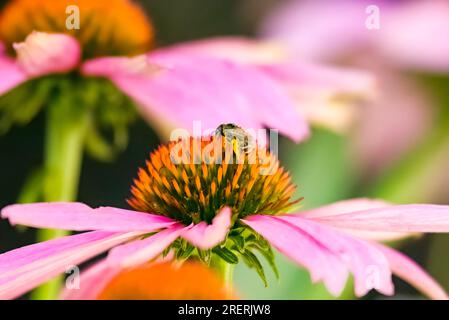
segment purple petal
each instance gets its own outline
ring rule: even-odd
[[[346,235],[335,230],[315,222],[293,215],[285,215],[276,218],[290,223],[308,234],[340,258],[342,262],[347,265],[354,275],[355,283],[355,291],[358,296],[362,296],[368,293],[371,289],[375,289],[384,294],[388,295],[392,295],[395,290],[391,281],[391,273],[388,262],[383,254],[375,247],[366,242]]]
[[[378,247],[383,253],[387,259],[394,274],[401,278],[412,285],[424,294],[432,299],[441,300],[448,300],[449,298],[447,294],[441,286],[425,271],[417,264],[409,258],[396,250],[390,248],[379,244]]]
[[[315,218],[321,222],[326,223],[326,221],[319,220],[321,218],[328,218],[333,216],[351,212],[366,210],[368,209],[381,208],[392,206],[392,204],[379,200],[361,198],[357,199],[353,199],[341,201],[314,209],[306,211],[300,212],[296,215],[314,220]],[[365,239],[379,241],[390,241],[397,240],[414,235],[410,233],[398,233],[394,232],[372,231],[349,229],[338,227],[338,229],[350,235]]]
[[[13,44],[17,54],[17,62],[27,74],[34,77],[54,73],[64,73],[72,70],[79,64],[81,57],[81,49],[77,40],[71,36],[64,34],[52,34],[41,32],[34,32],[26,37],[25,42]]]
[[[14,250],[0,255],[0,299],[12,299],[21,295],[42,283],[51,279],[60,273],[64,272],[68,267],[81,263],[119,244],[127,241],[139,235],[138,233],[115,233],[98,231],[95,231],[72,236],[69,236],[35,244]]]
[[[186,227],[178,224],[162,231],[143,240],[139,240],[123,245],[117,247],[111,250],[107,258],[107,261],[111,266],[123,268],[138,265],[149,261],[155,258],[159,255],[174,241],[185,231]]]
[[[195,246],[201,249],[206,250],[214,247],[218,244],[225,240],[227,234],[231,225],[231,217],[232,213],[230,208],[226,207],[213,219],[212,224],[208,225],[206,222],[202,222],[195,225],[191,228],[183,232],[182,237],[186,239]]]
[[[375,34],[376,30],[370,30],[364,26],[367,15],[365,11],[367,6],[374,3],[366,0],[344,0],[322,1],[316,0],[302,1],[294,0],[289,1],[275,9],[265,22],[262,32],[265,37],[284,43],[294,50],[297,55],[306,59],[323,59],[327,60],[344,55],[366,44]],[[381,20],[386,9],[386,2],[377,0],[375,4],[381,6]]]
[[[294,105],[284,88],[270,77],[253,67],[235,63],[231,61],[215,57],[189,53],[176,48],[154,51],[148,57],[148,66],[161,66],[155,73],[154,68],[142,66],[142,72],[137,73],[135,65],[129,63],[129,70],[125,73],[124,60],[119,58],[108,58],[93,60],[86,63],[83,69],[85,74],[109,77],[117,86],[143,106],[142,112],[151,119],[165,119],[171,125],[180,126],[186,129],[192,128],[194,121],[201,121],[203,130],[212,129],[223,123],[235,123],[245,128],[257,129],[265,127],[276,129],[296,141],[304,139],[309,133],[308,125],[295,109]]]
[[[404,2],[397,6],[390,12],[381,11],[383,23],[381,30],[386,30],[377,39],[383,54],[395,62],[395,64],[410,69],[422,70],[440,73],[447,73],[449,70],[449,44],[446,40],[449,27],[449,3],[444,0],[430,0],[424,1]]]
[[[309,235],[296,227],[286,222],[270,216],[257,215],[248,217],[242,221],[248,225],[265,238],[278,250],[297,263],[309,270],[313,282],[323,281],[329,291],[336,296],[340,295],[345,285],[347,279],[348,273],[347,269],[340,259],[325,246]]]
[[[55,202],[51,203],[39,203],[16,205],[12,205],[4,208],[1,212],[2,218],[8,218],[12,225],[19,224],[39,228],[49,228],[79,231],[94,230],[114,231],[119,232],[142,231],[150,232],[173,225],[174,221],[166,217],[158,215],[110,207],[102,207],[93,209],[86,205],[81,203],[74,203]]]
[[[274,42],[261,41],[239,36],[223,36],[186,42],[178,44],[172,48],[191,54],[199,54],[212,56],[244,64],[252,65],[257,64],[276,64],[286,60],[287,54],[284,47]]]
[[[1,69],[0,78],[0,95],[1,95],[12,89],[21,83],[27,80],[27,76],[23,70],[19,67],[15,61],[7,56],[4,51],[4,47],[2,43],[0,43],[0,71]]]
[[[316,221],[337,227],[349,229],[372,231],[409,232],[449,232],[449,206],[441,205],[413,204],[409,205],[399,205],[358,211],[326,217],[319,217],[315,219]]]

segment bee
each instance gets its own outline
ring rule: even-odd
[[[238,158],[242,154],[247,154],[253,151],[256,145],[255,139],[242,128],[232,123],[226,123],[228,124],[223,124],[217,127],[215,131],[215,136],[224,138],[224,144],[228,143],[232,146],[232,150]]]

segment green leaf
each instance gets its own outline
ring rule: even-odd
[[[178,250],[176,254],[176,258],[179,260],[185,260],[189,258],[192,254],[194,251],[195,247],[189,244],[187,244],[186,248]]]
[[[275,257],[271,247],[266,250],[263,250],[259,248],[257,248],[258,250],[263,256],[273,271],[275,275],[278,280],[280,279],[280,276],[279,271],[275,262]]]
[[[217,247],[212,250],[212,251],[228,263],[233,264],[237,264],[239,260],[237,256],[230,250],[224,247],[224,248]]]
[[[231,240],[235,245],[237,249],[240,253],[243,253],[245,250],[245,240],[242,236],[238,235],[236,235],[228,238],[231,239]]]
[[[242,255],[243,260],[248,267],[252,269],[255,269],[259,276],[262,280],[264,282],[264,286],[267,288],[268,284],[263,267],[258,258],[251,252],[247,250]]]
[[[206,265],[209,265],[211,260],[211,251],[209,250],[199,250],[198,248],[197,253],[198,251],[198,256],[202,262],[203,261]]]

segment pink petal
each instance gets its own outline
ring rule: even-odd
[[[347,68],[340,68],[323,65],[317,65],[309,63],[303,63],[292,60],[280,64],[266,65],[262,65],[261,68],[264,72],[290,88],[293,93],[300,90],[305,93],[308,90],[318,93],[325,94],[331,97],[341,95],[345,95],[359,97],[373,96],[376,89],[376,84],[375,80],[371,74],[364,71]]]
[[[312,0],[304,1],[294,0],[285,2],[273,10],[266,20],[262,32],[264,37],[284,43],[294,50],[297,55],[305,59],[316,60],[329,60],[343,56],[348,52],[352,52],[365,45],[367,41],[373,38],[378,30],[370,30],[364,26],[367,15],[364,11],[369,4],[377,4],[381,9],[381,25],[382,31],[383,13],[389,8],[389,3],[385,1],[353,0],[344,0],[322,1]]]
[[[235,63],[229,60],[208,56],[188,53],[175,47],[167,49],[156,51],[148,55],[147,67],[143,66],[140,73],[136,72],[136,66],[129,62],[129,71],[125,72],[125,61],[120,58],[107,58],[92,60],[84,65],[83,70],[85,74],[108,77],[121,89],[143,106],[142,112],[151,119],[165,119],[169,124],[191,130],[194,121],[201,121],[203,130],[214,129],[222,123],[235,123],[245,128],[257,129],[265,127],[276,129],[296,141],[303,139],[309,134],[308,126],[304,119],[296,111],[294,105],[287,93],[281,85],[255,68]],[[154,65],[160,66],[159,71],[154,72]]]
[[[317,241],[327,248],[337,256],[347,265],[354,275],[355,283],[355,291],[358,296],[362,296],[369,292],[371,289],[375,289],[384,294],[388,295],[392,295],[395,290],[391,281],[391,272],[387,261],[383,254],[373,246],[366,242],[346,235],[323,225],[294,215],[283,215],[275,218],[289,223],[295,226],[300,230],[307,233]]]
[[[279,63],[285,60],[287,53],[282,46],[272,42],[263,41],[237,36],[224,36],[222,37],[209,38],[202,40],[198,40],[182,43],[172,47],[190,54],[198,54],[207,55],[229,60],[243,64],[274,64]]]
[[[360,198],[358,199],[345,200],[306,211],[301,212],[297,214],[299,216],[312,219],[318,218],[326,218],[341,214],[346,213],[370,209],[387,207],[393,205],[384,201],[371,199]],[[383,232],[379,231],[377,232],[343,228],[339,227],[340,230],[350,235],[365,239],[380,241],[390,241],[397,240],[414,235],[410,233]],[[319,220],[325,224],[327,222]]]
[[[408,232],[449,232],[449,206],[440,205],[412,204],[410,205],[400,205],[370,209],[342,214],[326,217],[320,217],[315,219],[316,221],[337,227],[360,230],[375,231]]]
[[[26,37],[25,42],[13,44],[17,54],[17,59],[18,63],[27,74],[34,77],[54,73],[64,73],[72,70],[79,64],[81,57],[81,49],[79,44],[76,39],[68,35],[62,34],[52,34],[41,32],[34,32]]]
[[[297,214],[303,217],[308,218],[315,218],[328,217],[341,214],[358,211],[376,208],[380,208],[392,206],[392,204],[382,200],[363,198],[355,198],[357,199],[344,200],[340,201],[327,205],[317,208],[301,212]]]
[[[317,126],[328,128],[337,132],[345,132],[350,126],[354,122],[356,113],[355,107],[360,100],[372,97],[376,91],[376,83],[370,74],[356,70],[332,68],[325,66],[301,63],[295,60],[290,60],[282,63],[269,65],[260,65],[259,69],[288,90],[289,94],[296,103],[298,111],[303,115],[308,122]],[[339,99],[346,96],[345,100]]]
[[[213,220],[209,226],[206,222],[202,222],[195,225],[191,228],[182,233],[182,237],[187,240],[195,246],[201,249],[206,250],[214,247],[225,240],[228,232],[231,225],[231,219],[232,213],[230,208],[226,207],[219,212]]]
[[[1,95],[12,89],[23,82],[27,80],[27,76],[24,71],[20,68],[14,60],[8,57],[4,51],[4,47],[2,43],[0,43],[0,71],[1,69],[0,78],[0,95]]]
[[[441,73],[447,73],[449,70],[449,45],[447,41],[447,32],[449,29],[449,3],[445,0],[428,0],[424,1],[405,2],[398,6],[393,10],[384,14],[382,30],[386,30],[377,39],[383,54],[392,60],[398,65],[406,68]]]
[[[96,231],[60,238],[20,248],[0,255],[0,299],[11,299],[21,295],[42,283],[51,279],[60,273],[64,272],[67,267],[81,263],[119,244],[127,241],[139,235],[138,233],[116,233]]]
[[[19,224],[39,228],[49,228],[79,231],[94,230],[114,231],[118,232],[141,231],[151,232],[172,225],[174,221],[166,217],[158,215],[110,207],[102,207],[93,209],[86,205],[81,203],[74,203],[54,202],[52,203],[40,203],[13,205],[4,208],[1,212],[2,218],[8,218],[12,225]]]
[[[425,271],[417,264],[405,255],[393,249],[379,244],[378,247],[383,253],[387,259],[394,274],[401,278],[412,285],[424,294],[432,299],[441,300],[448,300],[449,298],[447,294],[441,286]]]
[[[300,265],[303,266],[309,270],[313,282],[323,281],[329,291],[336,296],[340,295],[345,285],[347,279],[348,273],[347,269],[337,256],[315,239],[308,234],[288,223],[270,216],[254,215],[241,220],[259,233],[271,243],[275,248]]]
[[[138,240],[115,248],[111,250],[107,258],[107,262],[112,266],[122,268],[130,267],[150,261],[159,255],[174,241],[185,231],[186,227],[178,224],[173,226],[158,233],[142,240]]]

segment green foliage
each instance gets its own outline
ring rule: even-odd
[[[55,105],[59,108],[64,108],[64,112],[76,118],[87,112],[89,119],[88,129],[86,133],[85,146],[88,153],[99,160],[112,160],[117,154],[126,148],[128,141],[128,126],[135,120],[137,115],[134,103],[108,80],[102,78],[82,77],[76,73],[60,75],[52,75],[30,80],[8,92],[0,97],[0,134],[5,133],[14,125],[26,125],[35,118],[42,109]]]
[[[256,271],[265,286],[269,285],[265,274],[264,267],[255,252],[260,253],[262,257],[266,260],[268,264],[273,270],[276,277],[280,277],[276,266],[274,256],[269,243],[259,235],[251,229],[242,225],[237,225],[229,233],[226,240],[221,244],[210,250],[201,250],[194,247],[185,240],[178,238],[166,252],[167,255],[170,250],[174,250],[177,260],[197,259],[201,261],[207,265],[211,265],[211,262],[218,259],[228,264],[235,265],[241,260],[250,268]]]

